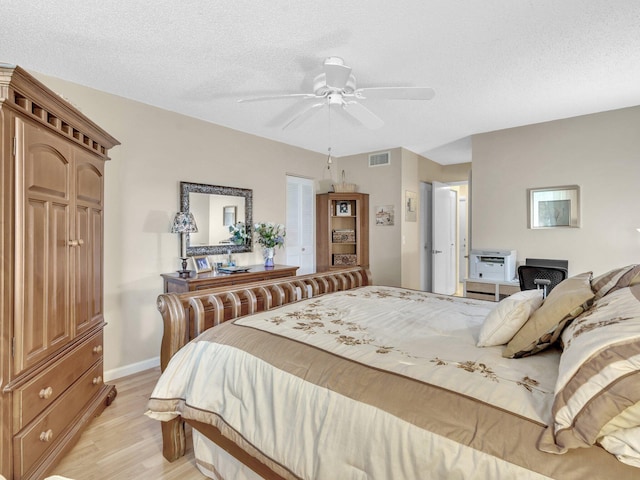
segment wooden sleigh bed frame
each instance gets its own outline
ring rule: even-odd
[[[362,267],[353,267],[344,269],[233,286],[221,287],[179,294],[169,293],[160,295],[157,300],[157,307],[163,318],[164,330],[161,347],[161,370],[164,371],[173,355],[187,343],[205,330],[226,321],[320,295],[351,289],[372,284],[371,273]],[[171,462],[184,455],[186,447],[185,422],[189,424],[244,464],[266,479],[282,479],[282,477],[222,435],[218,429],[210,425],[177,417],[172,421],[161,422],[163,441],[163,456]]]

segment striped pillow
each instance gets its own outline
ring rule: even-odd
[[[625,438],[619,433],[640,427],[640,419],[633,420],[634,424],[627,424],[616,432],[611,428],[614,423],[619,423],[622,412],[640,409],[640,285],[619,289],[596,301],[591,309],[576,319],[562,334],[565,349],[561,355],[552,411],[553,424],[546,429],[539,442],[540,450],[552,453],[563,453],[572,448],[587,447],[600,441],[606,449],[607,442],[602,437],[613,434]],[[640,461],[640,452],[636,451],[636,462]]]
[[[634,264],[625,267],[612,270],[595,278],[592,279],[591,284],[592,289],[595,295],[596,300],[603,297],[609,293],[611,293],[618,289],[634,285],[640,283],[640,264]]]
[[[549,347],[559,339],[561,333],[568,323],[580,315],[589,308],[594,295],[590,287],[591,272],[586,272],[567,279],[556,286],[549,294],[540,308],[536,310],[510,341],[502,354],[505,358],[520,358],[535,354]]]

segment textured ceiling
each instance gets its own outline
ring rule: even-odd
[[[0,0],[0,61],[253,134],[326,154],[329,145],[335,157],[402,146],[444,164],[471,161],[469,135],[488,131],[640,104],[640,0],[390,0],[312,2],[287,0],[255,1],[156,0],[152,1],[98,0]],[[312,92],[312,81],[327,56],[341,56],[352,69],[359,87],[392,86],[431,86],[437,93],[432,101],[366,100],[366,106],[386,122],[382,129],[368,130],[338,113],[320,112],[295,129],[281,128],[298,110],[299,100],[286,99],[242,104],[236,100],[259,95]]]

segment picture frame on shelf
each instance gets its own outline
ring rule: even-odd
[[[335,205],[336,212],[335,213],[336,216],[350,216],[352,215],[351,210],[351,202],[349,201],[337,201]]]
[[[191,258],[193,258],[194,268],[197,273],[209,272],[213,270],[210,262],[208,256],[195,256]]]

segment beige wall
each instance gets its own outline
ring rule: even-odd
[[[421,284],[420,280],[421,276],[420,248],[420,219],[419,202],[420,190],[419,165],[422,157],[408,150],[402,149],[402,176],[400,212],[400,218],[402,219],[401,244],[401,256],[402,268],[401,285],[408,288],[420,289]],[[406,213],[407,203],[407,192],[415,193],[416,203],[416,221],[408,221]]]
[[[375,284],[383,285],[400,286],[402,281],[401,245],[402,227],[402,201],[401,197],[403,156],[402,148],[390,149],[390,165],[372,167],[368,167],[368,154],[341,157],[338,161],[338,171],[344,169],[347,181],[358,184],[358,192],[369,193],[370,213],[369,221],[370,229],[370,268]],[[394,205],[395,217],[394,226],[375,226],[375,206]]]
[[[471,163],[443,166],[403,148],[390,149],[391,165],[368,167],[368,153],[338,158],[337,172],[344,169],[348,181],[358,184],[359,192],[370,193],[370,248],[371,270],[375,284],[380,284],[420,289],[420,214],[418,201],[417,222],[405,222],[405,195],[407,191],[415,192],[419,201],[420,181],[460,182],[468,180]],[[394,226],[375,226],[375,206],[394,205],[395,219]]]
[[[37,77],[55,91],[61,94],[122,143],[111,151],[111,159],[106,166],[105,205],[105,318],[108,324],[105,330],[105,371],[112,378],[157,362],[162,331],[161,320],[155,306],[156,298],[162,291],[161,273],[174,271],[179,268],[179,235],[169,233],[170,221],[179,207],[179,180],[253,189],[254,201],[254,221],[285,222],[286,173],[320,179],[326,166],[325,156],[250,135],[35,73]],[[260,263],[262,259],[259,251],[236,256],[240,264]],[[276,261],[285,258],[285,251],[277,251]]]
[[[636,229],[640,227],[639,191],[640,169],[640,106],[478,135],[473,136],[472,243],[474,248],[512,248],[518,250],[518,260],[523,262],[526,257],[568,259],[570,275],[590,270],[598,274],[616,267],[638,262],[640,258],[640,234]],[[582,226],[577,229],[552,229],[532,230],[527,228],[527,188],[580,185]]]
[[[459,182],[468,181],[472,165],[471,163],[465,163],[450,165],[441,165],[427,158],[420,157],[419,170],[419,177],[421,181],[428,182],[436,181],[444,183]]]

